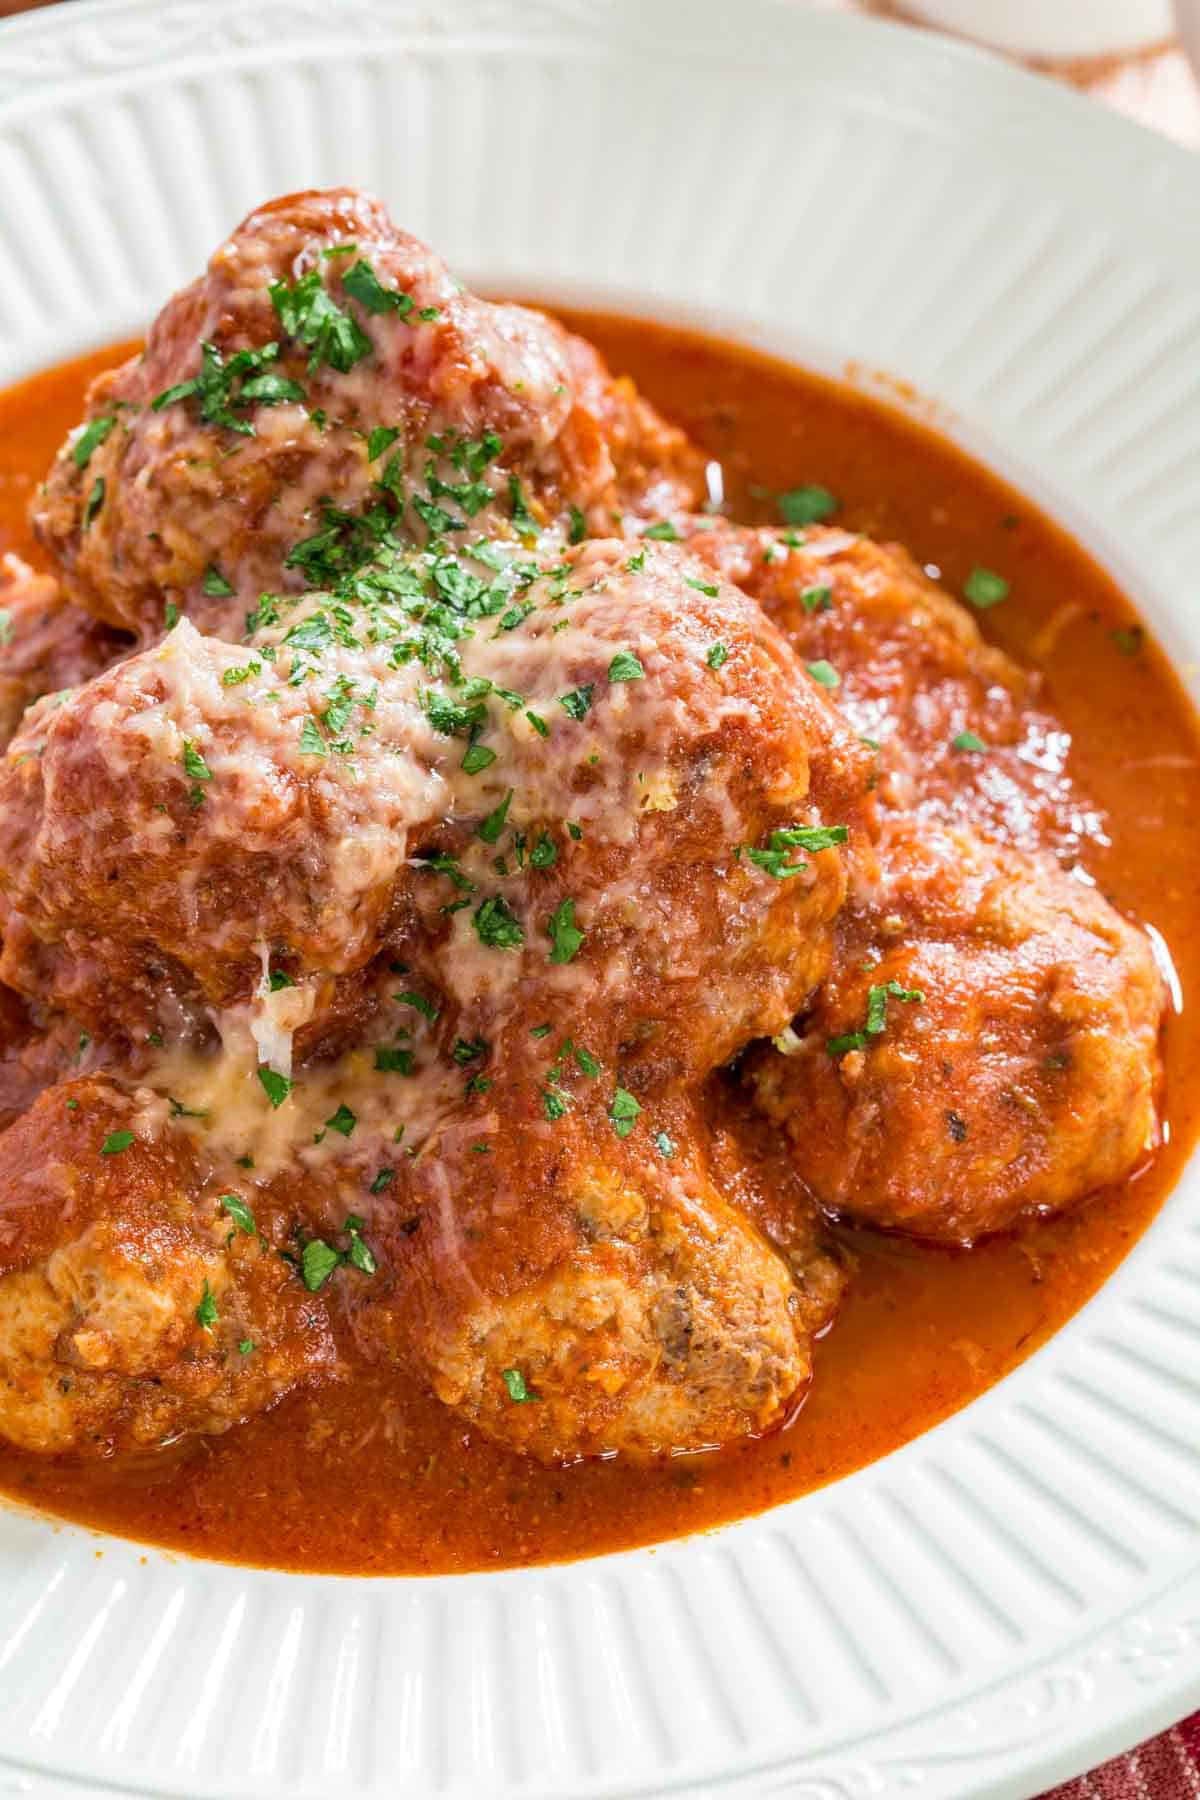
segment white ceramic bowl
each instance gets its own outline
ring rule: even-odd
[[[247,208],[274,192],[347,180],[379,190],[399,218],[491,288],[597,300],[712,323],[821,367],[887,369],[941,404],[943,422],[1077,530],[1133,592],[1181,668],[1200,663],[1200,165],[1077,97],[926,35],[758,0],[427,0],[78,0],[0,29],[0,380],[138,328]],[[824,1491],[708,1537],[559,1568],[421,1581],[310,1578],[181,1560],[15,1512],[0,1512],[0,1793],[302,1797],[730,1795],[812,1800],[1018,1800],[1162,1727],[1200,1701],[1200,1179],[1194,1164],[1156,1224],[1107,1287],[1053,1342],[979,1402],[900,1452]]]

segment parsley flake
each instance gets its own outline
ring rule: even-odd
[[[529,1388],[521,1371],[516,1368],[508,1368],[500,1372],[510,1400],[515,1403],[525,1403],[538,1401],[541,1397]]]
[[[207,1278],[204,1282],[201,1299],[195,1310],[195,1320],[204,1330],[211,1331],[219,1321],[219,1312]]]
[[[628,1137],[643,1109],[632,1094],[618,1086],[615,1090],[609,1113],[609,1117],[617,1137],[623,1139]]]
[[[373,267],[361,258],[342,275],[342,287],[372,315],[379,315],[393,310],[402,318],[412,311],[414,303],[411,296],[386,288],[380,281]]]
[[[608,670],[608,678],[611,684],[645,679],[645,669],[637,656],[628,650],[622,650],[615,654],[610,663]]]
[[[524,934],[520,923],[501,896],[492,896],[482,902],[473,915],[473,925],[480,940],[485,946],[507,949],[521,949],[524,944]]]
[[[292,1090],[292,1081],[265,1065],[260,1065],[257,1070],[258,1078],[274,1110],[282,1105]]]
[[[71,455],[76,467],[81,470],[86,467],[92,455],[106,440],[117,422],[115,414],[94,419],[86,426],[72,448]]]
[[[192,740],[185,738],[183,744],[182,764],[187,775],[194,780],[208,783],[212,778],[212,773],[203,757],[196,748]]]
[[[463,772],[469,776],[480,772],[496,760],[496,752],[484,745],[472,744],[466,750],[461,765]]]
[[[201,583],[202,591],[207,597],[228,597],[234,594],[235,590],[215,564],[211,563],[206,567]]]
[[[485,842],[493,845],[497,843],[504,829],[509,808],[515,791],[510,788],[500,803],[484,820],[478,829],[477,835]]]
[[[336,371],[344,374],[373,350],[372,341],[353,317],[338,306],[323,286],[319,270],[311,270],[290,287],[283,281],[272,282],[267,290],[284,332],[311,350],[307,371],[312,374],[323,362]]]
[[[318,1292],[343,1260],[342,1253],[332,1247],[322,1239],[314,1238],[305,1243],[301,1256],[301,1272],[304,1285],[310,1292]]]
[[[975,566],[970,573],[963,587],[964,596],[977,610],[985,610],[1003,601],[1008,597],[1010,590],[1009,582],[1000,575],[983,567]]]
[[[570,962],[578,952],[585,939],[585,934],[575,925],[575,901],[571,898],[565,898],[550,916],[547,922],[547,932],[552,944],[549,961],[555,964],[564,964]]]
[[[576,721],[582,721],[590,709],[594,690],[594,683],[589,683],[559,697],[558,704]]]
[[[224,1194],[218,1197],[218,1205],[231,1219],[236,1229],[245,1235],[252,1236],[257,1235],[257,1226],[251,1209],[240,1196],[233,1194]]]
[[[106,1156],[116,1155],[122,1153],[134,1143],[134,1133],[126,1128],[109,1133],[105,1138],[101,1146],[100,1154]]]
[[[357,1123],[357,1115],[344,1103],[340,1103],[334,1114],[324,1122],[326,1129],[334,1131],[345,1138],[349,1138],[353,1132]]]
[[[839,500],[822,485],[807,485],[779,494],[776,501],[778,510],[786,525],[803,526],[826,519],[838,510]]]
[[[103,477],[97,477],[91,488],[83,510],[82,519],[82,528],[85,532],[91,525],[103,505],[106,492],[106,484]]]

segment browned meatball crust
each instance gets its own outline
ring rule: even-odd
[[[348,190],[292,195],[253,213],[215,253],[204,276],[173,298],[151,326],[145,353],[93,384],[85,422],[64,447],[33,510],[34,528],[59,565],[71,598],[108,621],[153,638],[179,608],[202,630],[237,639],[261,592],[302,589],[333,538],[344,565],[365,539],[385,532],[422,543],[434,531],[531,539],[547,527],[562,540],[586,527],[611,533],[623,516],[696,503],[703,490],[700,456],[623,382],[613,382],[595,351],[539,312],[484,302],[462,289],[439,258],[394,225],[380,202]],[[82,469],[74,453],[82,432],[108,428]]]
[[[52,707],[35,707],[0,768],[0,906],[4,979],[29,996],[51,1000],[100,1032],[134,1039],[193,1030],[205,1008],[272,1007],[311,1038],[389,941],[429,914],[448,991],[473,982],[496,1005],[494,963],[480,954],[479,910],[517,880],[516,901],[543,985],[578,990],[579,970],[546,968],[548,916],[569,903],[608,1004],[617,986],[650,1010],[628,1024],[635,1037],[669,1029],[679,1064],[708,1069],[758,1031],[776,1028],[821,975],[843,886],[838,852],[783,854],[784,880],[758,865],[777,830],[847,827],[864,802],[871,760],[801,674],[759,611],[732,588],[709,594],[681,551],[658,545],[633,558],[623,544],[591,544],[521,591],[512,622],[464,638],[457,682],[434,683],[420,660],[396,660],[409,615],[367,608],[342,630],[324,597],[304,596],[239,650],[182,622],[161,641]],[[480,897],[448,916],[436,858],[462,855]],[[263,995],[265,961],[282,958],[295,985],[283,1000]],[[504,805],[494,841],[522,845],[499,880],[484,822]]]
[[[883,831],[881,885],[842,916],[834,964],[814,1006],[776,1048],[755,1052],[747,1072],[759,1106],[788,1133],[795,1165],[823,1206],[838,1215],[932,1239],[965,1244],[1033,1213],[1055,1211],[1126,1175],[1157,1142],[1158,1038],[1165,996],[1148,941],[1093,889],[1053,865],[991,845],[967,828],[897,820]]]
[[[260,1411],[297,1384],[337,1370],[324,1301],[304,1291],[267,1239],[280,1233],[279,1221],[260,1208],[254,1220],[201,1171],[192,1142],[169,1124],[167,1103],[149,1090],[128,1091],[106,1081],[79,1080],[52,1087],[0,1140],[0,1434],[27,1450],[99,1454],[156,1446],[188,1432],[220,1432]]]
[[[826,664],[837,684],[831,691],[847,722],[876,748],[878,800],[887,809],[976,826],[1018,848],[1052,848],[1064,863],[1076,862],[1082,841],[1101,832],[1102,824],[1067,774],[1070,736],[1045,705],[1041,677],[984,641],[973,613],[928,576],[900,545],[881,545],[841,529],[814,527],[801,532],[728,526],[724,521],[681,521],[693,550],[760,603],[804,663]]]
[[[52,576],[37,573],[12,552],[0,556],[0,749],[7,745],[18,728],[25,711],[39,697],[78,687],[129,651],[128,635],[113,629],[64,600],[59,584]]]

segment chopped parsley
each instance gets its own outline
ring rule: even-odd
[[[971,730],[964,730],[956,735],[952,740],[952,747],[958,751],[980,754],[986,753],[988,747],[984,740]]]
[[[204,1330],[211,1331],[219,1321],[219,1313],[216,1302],[207,1279],[204,1281],[201,1299],[195,1310],[195,1320]]]
[[[793,862],[789,860],[791,850],[797,848],[816,853],[844,843],[848,840],[848,828],[844,826],[797,826],[773,831],[766,849],[743,845],[736,846],[735,858],[744,855],[746,859],[776,879],[784,879],[804,871],[808,865],[802,861]]]
[[[508,477],[508,485],[511,504],[513,525],[519,536],[536,536],[540,529],[537,521],[528,508],[519,479],[515,474]]]
[[[836,1058],[849,1052],[866,1048],[870,1037],[882,1034],[887,1024],[888,1001],[891,997],[905,1004],[924,1004],[925,994],[920,990],[904,988],[902,984],[893,979],[885,983],[871,986],[868,992],[867,1014],[864,1027],[857,1031],[829,1039],[826,1048],[829,1055]]]
[[[501,896],[492,896],[482,902],[473,915],[473,924],[481,943],[486,946],[508,949],[518,949],[524,946],[524,934],[520,923]]]
[[[838,510],[839,502],[833,494],[821,485],[807,485],[779,494],[776,500],[777,508],[786,525],[803,526],[826,519]]]
[[[114,414],[93,419],[85,428],[72,447],[71,455],[76,467],[81,470],[85,468],[95,450],[102,446],[118,421]]]
[[[569,508],[569,526],[568,541],[572,546],[582,543],[586,536],[586,521],[584,513],[577,506],[572,504]]]
[[[464,773],[470,776],[479,773],[496,760],[496,752],[486,746],[472,743],[465,752],[461,766]]]
[[[294,987],[296,984],[292,977],[283,970],[272,970],[268,977],[268,988],[271,993]]]
[[[655,1147],[663,1157],[669,1160],[674,1157],[676,1149],[675,1143],[665,1131],[655,1133],[652,1140]]]
[[[705,658],[708,668],[714,671],[720,670],[728,660],[730,653],[726,645],[720,642],[715,642],[709,649]]]
[[[416,1010],[431,1023],[436,1021],[439,1015],[439,1008],[422,995],[412,990],[405,990],[395,995],[395,999],[398,1004],[408,1005]]]
[[[378,315],[391,311],[404,318],[413,310],[414,303],[410,295],[384,287],[370,263],[360,258],[341,277],[344,290],[360,303],[369,314]]]
[[[368,461],[374,462],[393,444],[400,435],[399,428],[395,427],[380,426],[372,429],[368,437],[367,446]]]
[[[628,650],[623,650],[616,653],[609,664],[608,677],[610,683],[626,682],[645,679],[645,669],[637,656]]]
[[[290,287],[283,281],[272,282],[267,290],[284,332],[311,350],[307,371],[313,374],[323,363],[343,374],[372,352],[373,342],[353,317],[338,306],[323,286],[319,270],[311,270]]]
[[[395,1178],[396,1171],[394,1167],[386,1166],[379,1170],[370,1185],[370,1194],[377,1194],[385,1190]]]
[[[304,719],[300,732],[299,749],[302,754],[324,757],[328,756],[328,747],[314,718],[310,715]]]
[[[712,583],[708,583],[700,579],[687,576],[685,584],[709,598],[715,598],[719,596],[720,590],[719,585]]]
[[[645,529],[643,533],[644,538],[652,540],[672,542],[680,541],[680,534],[673,522],[668,519],[660,521]]]
[[[304,1245],[301,1255],[301,1274],[305,1287],[311,1292],[319,1291],[343,1260],[343,1254],[321,1239],[313,1238]]]
[[[82,513],[82,529],[86,531],[95,519],[104,502],[106,491],[106,485],[103,477],[97,477],[90,490]]]
[[[255,435],[254,425],[234,410],[254,404],[269,405],[305,399],[300,385],[266,368],[279,356],[279,342],[271,342],[259,349],[238,351],[226,362],[217,347],[207,340],[201,343],[201,367],[198,375],[160,392],[150,404],[153,412],[194,397],[198,403],[201,420],[249,437]]]
[[[539,836],[529,854],[530,866],[539,869],[551,868],[556,863],[558,855],[557,847],[549,836],[543,832]]]
[[[101,1146],[100,1155],[111,1156],[123,1153],[134,1143],[134,1133],[126,1128],[110,1132],[105,1138]]]
[[[500,1373],[510,1400],[515,1403],[525,1403],[538,1401],[541,1397],[529,1388],[521,1371],[515,1367],[505,1369]]]
[[[185,738],[182,757],[182,761],[185,772],[193,780],[207,782],[212,779],[212,773],[203,757],[196,748],[192,740]]]
[[[837,671],[827,660],[819,659],[805,665],[810,676],[822,686],[829,690],[836,689],[840,684],[840,677]]]
[[[414,1072],[414,1053],[408,1049],[380,1045],[376,1047],[374,1065],[377,1072],[388,1073],[397,1073],[403,1076],[411,1076]]]
[[[240,1196],[233,1194],[224,1194],[218,1197],[218,1205],[231,1219],[236,1229],[245,1235],[252,1236],[257,1235],[257,1226],[251,1209]]]
[[[485,842],[492,845],[497,843],[505,827],[508,811],[515,791],[510,788],[500,803],[484,820],[476,834]]]
[[[643,1109],[632,1094],[618,1086],[615,1090],[609,1113],[609,1117],[617,1137],[623,1139],[628,1137]]]
[[[215,564],[211,563],[206,567],[201,584],[203,593],[209,597],[228,597],[234,594],[235,590]]]
[[[1144,644],[1144,629],[1139,625],[1112,630],[1110,635],[1113,643],[1122,655],[1132,657],[1140,653]]]
[[[257,1070],[258,1078],[274,1110],[284,1103],[291,1091],[293,1084],[291,1080],[265,1065],[260,1065]]]
[[[356,1215],[349,1214],[341,1230],[351,1238],[348,1250],[340,1250],[319,1238],[311,1239],[304,1244],[299,1265],[301,1277],[306,1288],[312,1292],[319,1291],[338,1267],[348,1264],[368,1276],[376,1274],[378,1265],[374,1254],[363,1238],[364,1221]]]
[[[1009,582],[997,573],[977,565],[971,571],[964,584],[964,596],[973,607],[980,610],[985,610],[1003,601],[1008,597],[1010,590]]]
[[[587,683],[559,697],[558,704],[576,721],[582,721],[590,709],[594,690],[594,683]]]
[[[550,916],[547,922],[547,932],[552,944],[549,961],[555,964],[565,964],[573,959],[583,944],[585,935],[575,924],[575,901],[571,898],[565,898]]]
[[[832,589],[828,586],[814,586],[803,591],[800,596],[801,603],[806,613],[810,615],[830,609],[832,605]]]
[[[334,1131],[345,1138],[349,1138],[355,1129],[357,1122],[357,1115],[344,1103],[340,1103],[333,1115],[325,1121],[325,1129]]]

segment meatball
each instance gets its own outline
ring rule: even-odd
[[[474,1139],[455,1123],[418,1165],[414,1178],[419,1228],[399,1237],[384,1224],[380,1234],[390,1268],[404,1270],[402,1310],[390,1295],[368,1298],[359,1337],[376,1348],[397,1340],[401,1361],[413,1362],[440,1398],[493,1438],[546,1461],[614,1451],[635,1458],[677,1448],[719,1444],[777,1425],[811,1378],[811,1338],[830,1321],[841,1287],[814,1235],[785,1259],[719,1192],[706,1165],[701,1128],[686,1103],[671,1094],[647,1095],[636,1129],[622,1139],[611,1115],[612,1077],[603,1071],[601,1103],[570,1090],[566,1115],[551,1119],[542,1114],[534,1084],[512,1081],[500,1100],[506,1127],[502,1137]]]
[[[348,190],[290,196],[253,213],[214,254],[205,275],[171,300],[150,329],[145,353],[93,384],[85,422],[62,449],[32,513],[35,530],[59,564],[70,596],[102,618],[152,639],[179,608],[201,630],[236,639],[260,592],[318,586],[368,558],[381,541],[423,541],[445,531],[465,542],[500,533],[529,543],[546,528],[561,540],[649,507],[693,505],[703,490],[701,458],[623,382],[613,382],[594,351],[540,313],[485,302],[464,291],[437,256],[396,228],[379,202]]]
[[[12,552],[0,556],[0,749],[7,745],[18,728],[23,715],[34,699],[82,684],[128,651],[129,639],[64,600],[55,578],[37,573]]]
[[[490,1434],[543,1457],[709,1443],[775,1423],[809,1374],[809,1336],[835,1303],[812,1241],[783,1257],[722,1198],[687,1101],[692,1087],[750,1037],[780,1031],[825,973],[845,886],[844,845],[868,832],[870,759],[755,606],[673,546],[595,542],[504,594],[501,612],[463,562],[438,560],[443,585],[478,602],[434,674],[419,654],[395,656],[419,622],[407,611],[387,630],[388,602],[307,596],[273,610],[239,651],[185,624],[51,713],[35,710],[0,774],[0,818],[8,821],[4,962],[11,980],[108,1028],[163,1041],[143,1075],[185,1110],[175,1126],[210,1160],[253,1148],[261,1190],[327,1243],[354,1213],[379,1265],[371,1280],[338,1289],[356,1343],[397,1360]],[[371,981],[373,1011],[353,1011],[357,1041],[337,1060],[311,1061],[304,1035],[333,991]],[[222,1051],[178,1029],[190,1007],[220,1027]],[[540,1412],[513,1398],[514,1371],[546,1398]]]
[[[780,1040],[784,1050],[756,1050],[746,1070],[758,1106],[786,1132],[796,1167],[823,1207],[838,1215],[930,1239],[967,1244],[1033,1213],[1058,1211],[1128,1174],[1157,1141],[1158,1040],[1165,995],[1148,941],[1091,888],[1052,864],[995,846],[967,829],[912,820],[888,823],[880,846],[884,876],[874,899],[843,914],[834,965],[811,1012]]]
[[[0,1435],[25,1450],[96,1455],[156,1446],[190,1432],[216,1433],[248,1418],[303,1381],[337,1372],[325,1305],[302,1288],[266,1240],[275,1222],[202,1178],[190,1140],[169,1127],[166,1103],[144,1090],[129,1092],[108,1081],[83,1079],[54,1086],[3,1135],[0,1159]]]
[[[758,1032],[779,1030],[822,974],[844,885],[839,844],[864,813],[871,762],[750,601],[701,577],[675,547],[593,543],[545,576],[500,574],[488,587],[460,560],[422,553],[387,578],[413,584],[421,604],[345,594],[272,606],[246,648],[201,636],[187,622],[55,707],[35,706],[0,768],[0,974],[16,990],[63,1008],[99,1034],[131,1041],[200,1030],[222,1008],[251,1007],[260,1044],[274,1023],[310,1048],[343,1011],[357,1028],[395,954],[423,955],[444,994],[497,1013],[527,970],[551,1013],[586,1003],[610,1011],[648,1055],[707,1070]],[[438,584],[458,595],[460,612],[423,597]],[[526,945],[525,960],[494,954],[506,937]],[[576,936],[589,941],[583,958],[565,952]],[[286,975],[283,989],[268,982],[268,964]]]
[[[883,807],[948,823],[973,824],[1017,847],[1038,850],[1050,845],[1063,863],[1074,864],[1086,839],[1103,837],[1103,821],[1074,788],[1067,769],[1071,738],[1060,721],[1044,708],[1041,678],[983,640],[972,613],[927,576],[902,547],[879,544],[839,529],[811,528],[802,533],[735,527],[701,518],[683,524],[692,548],[729,580],[757,599],[804,662],[826,665],[836,683],[836,700],[848,723],[876,748],[878,796]]]

